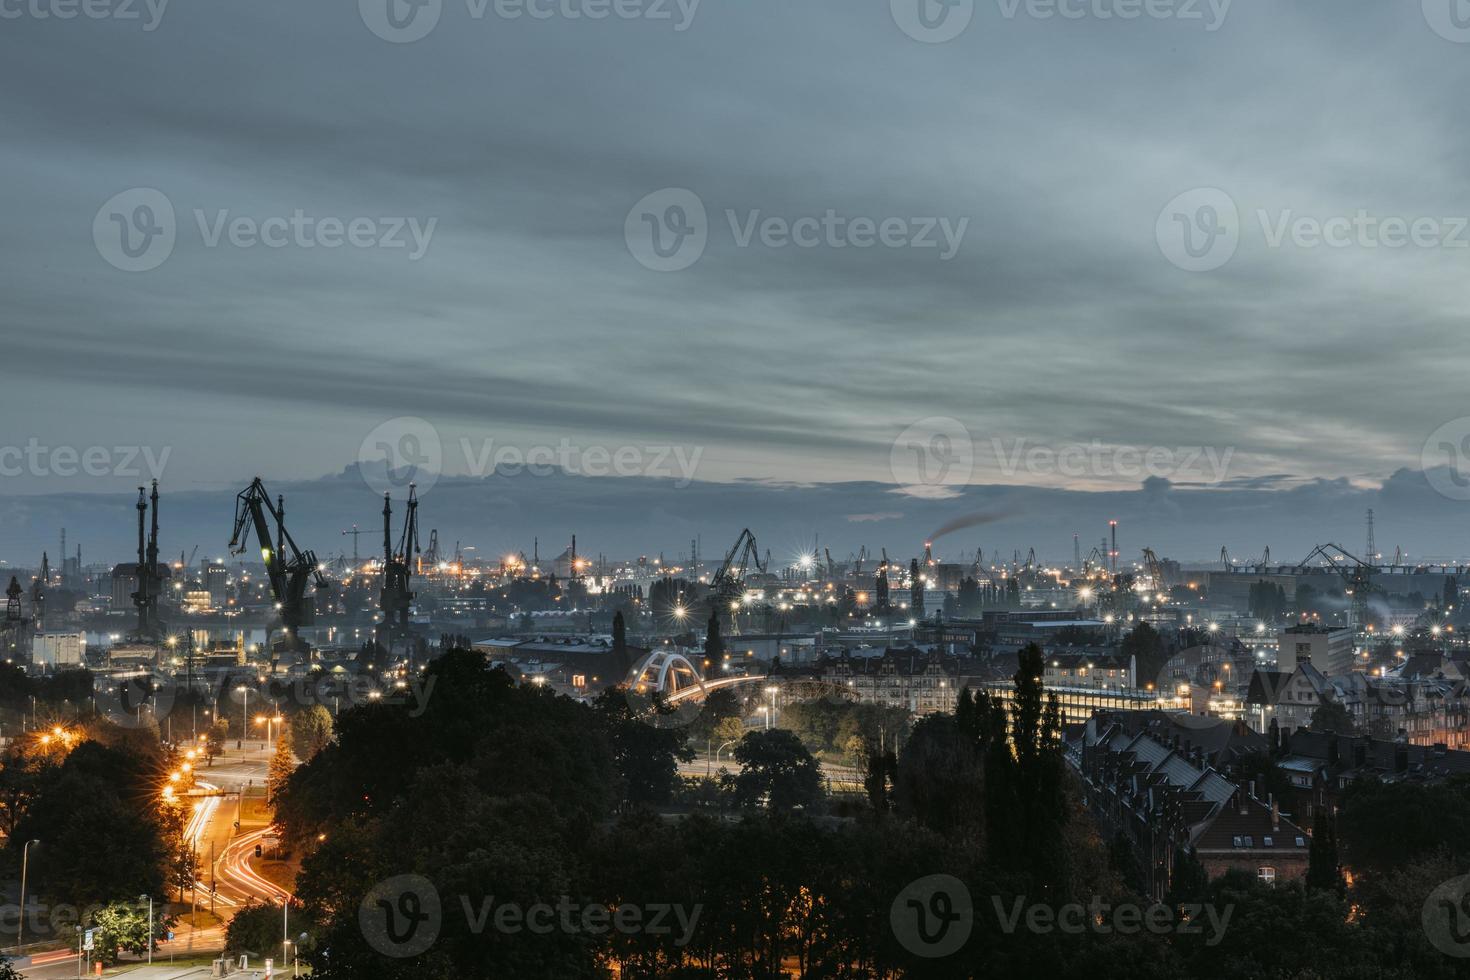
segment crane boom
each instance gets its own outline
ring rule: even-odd
[[[306,587],[313,579],[320,590],[329,586],[313,551],[300,549],[285,527],[283,496],[274,505],[260,478],[256,477],[251,485],[237,495],[234,529],[229,544],[231,553],[237,555],[245,552],[252,532],[259,545],[273,596],[279,605],[280,617],[292,649],[300,649],[303,645],[299,636],[300,627],[312,622],[312,609],[306,600]],[[274,544],[272,540],[272,521],[275,525]]]

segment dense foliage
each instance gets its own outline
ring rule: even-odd
[[[954,716],[928,716],[914,724],[900,752],[869,745],[866,804],[857,810],[826,800],[808,747],[790,731],[746,733],[735,752],[740,768],[714,811],[681,808],[677,760],[701,724],[677,724],[655,704],[646,712],[618,691],[585,705],[513,682],[469,652],[454,651],[432,664],[436,695],[417,715],[404,705],[371,704],[342,713],[336,739],[292,775],[281,795],[278,821],[307,854],[297,889],[313,934],[304,948],[321,980],[438,976],[555,977],[956,977],[986,975],[1086,977],[1446,978],[1462,974],[1461,962],[1436,949],[1418,922],[1427,893],[1461,870],[1470,804],[1465,786],[1355,788],[1332,832],[1314,847],[1312,883],[1265,885],[1246,875],[1211,879],[1190,853],[1180,851],[1165,931],[1126,927],[1151,906],[1128,887],[1127,849],[1100,840],[1061,757],[1058,711],[1041,687],[1040,652],[1021,655],[1013,710],[967,691]],[[912,892],[935,874],[957,878],[970,901],[966,940],[938,958],[904,922],[917,911],[946,915],[956,906]],[[1386,829],[1415,811],[1413,843]],[[1056,927],[1071,908],[1079,909],[1076,931]],[[266,912],[254,913],[263,943],[270,935]],[[1346,884],[1338,868],[1354,868],[1357,884]]]

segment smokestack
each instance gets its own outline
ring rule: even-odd
[[[1110,575],[1117,576],[1117,561],[1118,557],[1117,536],[1117,532],[1118,520],[1110,520],[1109,523],[1111,540],[1109,556],[1110,568]]]

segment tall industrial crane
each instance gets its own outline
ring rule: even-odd
[[[1156,592],[1164,589],[1164,577],[1161,563],[1156,554],[1151,548],[1145,547],[1142,551],[1145,569],[1151,580],[1153,588]]]
[[[1359,558],[1340,546],[1330,542],[1315,547],[1296,567],[1300,570],[1310,570],[1313,559],[1321,557],[1343,580],[1352,598],[1351,610],[1353,615],[1353,625],[1360,625],[1366,621],[1368,599],[1374,589],[1373,575],[1378,571],[1376,566]]]
[[[277,496],[275,505],[258,476],[248,488],[237,495],[234,529],[230,541],[231,553],[238,555],[245,551],[252,530],[259,545],[273,596],[279,605],[280,619],[286,633],[286,648],[293,652],[309,649],[299,634],[300,628],[313,622],[314,608],[306,599],[307,584],[314,579],[317,589],[326,589],[329,585],[312,550],[300,550],[285,527],[284,496]]]
[[[758,570],[764,572],[767,566],[762,563],[753,533],[747,528],[742,531],[711,580],[713,600],[721,607],[727,608],[731,602],[738,602],[744,593],[746,576],[751,563]]]
[[[410,483],[404,520],[396,548],[393,543],[391,521],[392,512],[390,495],[385,492],[383,512],[384,569],[380,597],[380,607],[384,618],[379,627],[379,643],[386,649],[392,650],[393,641],[411,635],[409,620],[414,592],[410,589],[415,559],[420,552],[417,517],[418,504],[415,484]]]

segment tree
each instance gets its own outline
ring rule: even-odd
[[[900,814],[935,832],[955,840],[978,840],[983,832],[987,806],[982,743],[968,730],[967,717],[932,714],[917,721],[896,762],[893,797]],[[870,761],[868,773],[886,772],[886,766],[878,767]],[[875,796],[875,787],[868,787],[870,799]]]
[[[1342,704],[1326,696],[1314,711],[1308,726],[1309,730],[1346,735],[1354,735],[1355,728],[1351,715]]]
[[[874,812],[880,816],[888,813],[892,806],[893,792],[898,772],[898,761],[893,751],[884,751],[874,748],[866,754],[864,770],[864,791]]]
[[[296,763],[287,737],[284,734],[278,737],[273,755],[269,764],[267,778],[267,792],[273,800],[279,790],[283,788],[296,768]]]
[[[672,711],[657,695],[652,702],[652,717],[635,712],[625,691],[619,688],[608,688],[593,703],[595,717],[612,750],[627,802],[638,804],[662,803],[669,801],[678,778],[677,761],[693,759],[693,752],[687,747],[684,730],[675,727],[664,727],[657,723],[664,718],[672,719]]]
[[[161,902],[156,902],[153,912],[153,932],[150,939],[148,901],[115,902],[97,911],[94,917],[94,924],[98,931],[94,938],[94,951],[97,960],[108,966],[116,965],[121,951],[126,951],[140,957],[148,954],[150,943],[156,947],[159,936],[165,935],[173,920],[163,915]]]
[[[333,728],[332,719],[326,708],[318,704],[309,707],[299,712],[290,719],[289,728],[291,748],[297,758],[305,762],[315,757],[331,741]]]
[[[725,651],[725,646],[721,634],[719,619],[717,611],[712,611],[707,624],[707,631],[703,649],[705,657],[711,665],[717,665],[723,658]]]
[[[1159,633],[1147,621],[1140,621],[1123,639],[1120,646],[1120,653],[1125,659],[1130,656],[1135,659],[1138,681],[1140,685],[1156,682],[1159,674],[1167,660],[1165,645]]]
[[[1177,847],[1174,854],[1173,871],[1168,890],[1169,903],[1177,908],[1180,904],[1202,902],[1209,896],[1209,875],[1202,863],[1189,848]]]
[[[693,731],[698,738],[711,739],[721,723],[730,718],[739,719],[743,712],[742,704],[734,692],[727,688],[719,688],[710,692],[705,699],[701,713]]]
[[[741,806],[752,807],[764,804],[775,810],[789,810],[812,805],[822,797],[821,774],[817,762],[795,734],[782,729],[747,733],[733,753],[742,768],[734,783],[736,799]]]
[[[224,750],[224,745],[229,733],[228,721],[224,719],[217,719],[209,728],[205,744],[205,752],[208,763],[211,767],[213,762]]]
[[[280,904],[262,903],[252,899],[234,913],[226,929],[225,951],[232,954],[248,954],[256,958],[281,957],[283,937],[283,910]],[[289,914],[293,943],[300,942],[300,954],[304,957],[309,955],[313,947],[311,940],[312,925],[304,921],[301,907],[293,901]],[[304,942],[298,938],[303,932],[308,936]]]
[[[745,726],[739,717],[724,717],[716,724],[711,733],[711,739],[717,747],[722,746],[730,742],[737,742],[745,735]]]
[[[1338,854],[1335,820],[1325,807],[1315,807],[1311,841],[1309,849],[1309,864],[1305,879],[1306,887],[1324,889],[1341,890],[1342,878]]]

